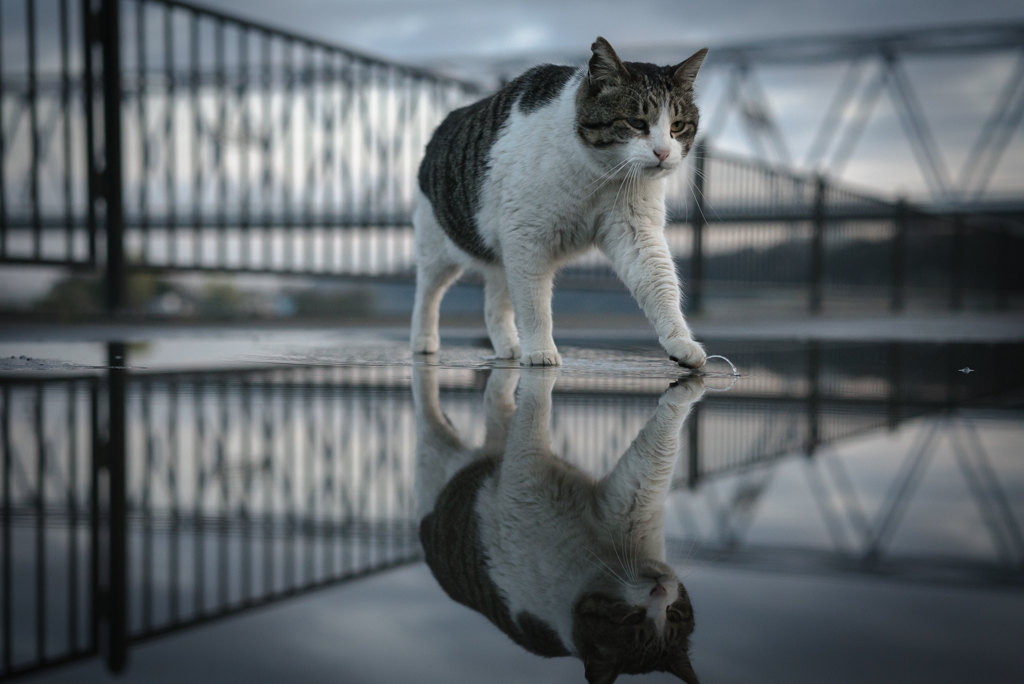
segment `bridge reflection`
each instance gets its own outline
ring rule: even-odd
[[[3,464],[2,535],[2,655],[4,677],[101,654],[114,672],[123,667],[130,644],[420,559],[414,491],[415,424],[408,366],[261,367],[207,372],[147,372],[128,368],[128,347],[110,344],[110,369],[97,374],[0,378]],[[709,393],[687,422],[671,505],[680,523],[667,541],[678,562],[693,560],[775,571],[864,574],[910,581],[1019,590],[1024,584],[1024,541],[1000,478],[1008,460],[991,458],[976,431],[977,409],[1024,385],[1020,346],[724,342],[714,345],[748,373],[727,393]],[[668,381],[643,374],[565,374],[555,388],[552,430],[555,451],[594,474],[606,471],[647,421]],[[939,555],[906,554],[891,544],[928,463],[943,443],[952,452],[996,553],[981,555],[952,544]],[[827,538],[782,545],[750,533],[775,473],[795,465],[805,471],[807,489]],[[877,506],[857,492],[842,452],[853,438],[888,430],[914,432],[899,467],[888,468]],[[483,370],[450,367],[439,372],[442,405],[461,434],[483,439]],[[1019,427],[1019,415],[1007,415],[1004,422]],[[978,374],[956,372],[969,364]]]

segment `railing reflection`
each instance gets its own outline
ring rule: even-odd
[[[48,378],[0,377],[0,425],[3,451],[2,622],[3,676],[9,676],[100,653],[113,671],[124,666],[128,644],[419,559],[415,495],[415,422],[408,367],[270,367],[197,373],[150,373],[129,369],[126,345],[110,344],[106,375]],[[974,562],[952,568],[918,560],[899,566],[886,556],[885,540],[893,534],[920,467],[912,457],[890,491],[888,507],[868,526],[863,547],[837,541],[834,549],[786,555],[777,549],[745,544],[743,532],[775,463],[790,455],[819,455],[844,438],[898,426],[911,418],[986,399],[1021,386],[1020,346],[868,345],[760,342],[756,347],[725,341],[715,346],[751,375],[726,394],[709,393],[690,416],[676,474],[677,496],[701,497],[726,475],[744,478],[746,488],[719,511],[726,525],[692,552],[694,534],[669,540],[669,547],[697,558],[769,568],[781,565],[859,572],[959,583],[1024,587],[1019,526],[998,498],[998,481],[973,450],[964,456],[989,507],[1005,551],[999,563]],[[667,381],[654,377],[607,375],[588,377],[569,374],[556,385],[552,427],[553,450],[593,473],[605,473],[649,418]],[[463,436],[482,438],[483,414],[480,397],[486,372],[451,368],[440,374],[442,406]],[[985,383],[954,371],[934,378],[931,368],[960,368],[969,364]]]

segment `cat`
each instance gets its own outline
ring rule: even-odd
[[[519,358],[522,365],[561,365],[561,359],[552,337],[551,303],[553,276],[561,264],[596,245],[610,260],[613,268],[643,309],[673,361],[690,368],[701,368],[707,358],[681,314],[679,282],[665,236],[665,178],[679,166],[694,142],[699,116],[693,101],[694,80],[707,53],[706,47],[678,65],[665,67],[621,61],[605,38],[597,37],[587,68],[547,65],[532,68],[489,97],[450,113],[434,132],[419,169],[414,224],[417,271],[411,342],[413,353],[430,354],[439,351],[438,316],[443,293],[467,268],[480,273],[484,279],[485,323],[494,351],[499,358]]]
[[[661,396],[656,412],[610,472],[598,481],[551,452],[549,428],[552,388],[557,372],[547,369],[524,371],[519,382],[518,408],[515,403],[517,369],[493,368],[484,396],[486,428],[482,447],[467,448],[440,408],[436,366],[417,363],[412,374],[417,428],[416,488],[421,540],[427,564],[443,589],[454,600],[482,613],[518,644],[541,657],[574,656],[583,660],[589,684],[611,684],[621,673],[670,672],[689,684],[699,682],[689,659],[689,639],[695,624],[688,593],[665,560],[664,507],[678,451],[681,426],[692,405],[704,394],[703,380],[695,375],[679,381]]]

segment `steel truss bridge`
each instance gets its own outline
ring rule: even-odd
[[[66,267],[103,275],[109,313],[130,311],[127,278],[139,270],[243,272],[411,282],[414,272],[410,215],[419,156],[433,128],[449,110],[481,96],[479,87],[175,0],[2,0],[0,30],[0,264]],[[882,36],[768,42],[716,49],[707,68],[729,69],[730,87],[708,126],[713,138],[731,112],[737,112],[762,159],[743,158],[702,145],[669,187],[669,238],[694,309],[702,308],[706,293],[793,290],[813,313],[826,309],[833,298],[860,296],[896,312],[919,301],[932,306],[1008,306],[1024,286],[1014,265],[1024,254],[1017,205],[918,207],[847,186],[818,171],[839,171],[883,89],[898,99],[906,130],[940,197],[974,198],[983,190],[1021,117],[1024,62],[1019,62],[957,185],[950,179],[902,66],[903,56],[1021,50],[1021,29],[1011,25],[899,33]],[[796,170],[755,76],[760,65],[838,61],[852,64],[819,131],[806,171]],[[588,288],[619,287],[605,260],[591,254],[568,269],[561,285]],[[859,73],[874,68],[862,88],[855,89]]]
[[[407,367],[267,367],[198,372],[133,372],[127,346],[115,343],[107,349],[112,368],[97,375],[0,378],[0,441],[3,473],[0,539],[2,676],[12,676],[99,654],[115,672],[123,666],[129,645],[325,586],[419,560],[415,494],[415,420]],[[767,344],[754,351],[739,345],[725,352],[755,376],[727,394],[708,393],[686,424],[668,516],[680,523],[666,541],[678,562],[697,560],[769,571],[852,574],[875,579],[1016,591],[1024,587],[1024,547],[1019,524],[974,425],[1000,416],[999,412],[957,409],[1020,388],[1019,347],[1010,344],[959,349],[935,345]],[[609,375],[564,377],[556,388],[552,429],[554,451],[596,476],[608,470],[650,418],[666,379]],[[993,556],[911,554],[892,543],[939,439],[948,440],[995,549]],[[787,547],[748,541],[760,502],[776,469],[800,462],[829,541]],[[861,504],[842,453],[844,440],[899,428],[919,435],[892,476],[882,503],[873,511]],[[468,442],[482,439],[483,419],[480,397],[486,373],[466,368],[440,372],[442,406]],[[957,375],[926,381],[926,369],[962,363],[961,353],[994,384],[964,383]]]

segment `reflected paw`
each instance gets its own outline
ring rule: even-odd
[[[697,400],[704,394],[705,388],[705,381],[703,377],[699,375],[694,375],[681,378],[672,383],[669,388],[662,396],[659,400],[659,404],[674,406],[684,406]]]
[[[703,367],[706,361],[707,355],[703,348],[690,337],[678,337],[671,338],[662,342],[671,359],[679,365],[687,368],[696,369]]]
[[[439,351],[440,345],[439,335],[418,335],[413,338],[411,346],[413,354],[435,354]]]
[[[563,363],[561,357],[557,350],[551,349],[549,350],[541,350],[530,352],[525,352],[521,357],[520,364],[526,366],[559,366]]]

